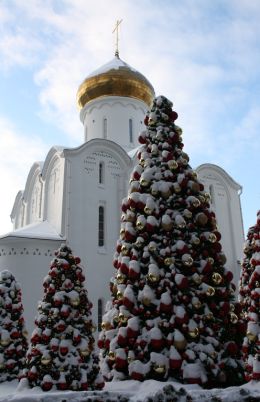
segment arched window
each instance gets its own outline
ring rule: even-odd
[[[102,322],[103,310],[103,301],[102,299],[98,299],[98,331],[101,331],[102,328],[101,327]]]
[[[107,118],[104,118],[103,121],[103,138],[106,139],[107,137]]]
[[[99,184],[104,184],[104,162],[100,162],[99,165]]]
[[[104,231],[105,227],[105,210],[104,206],[99,206],[98,226],[98,245],[99,247],[103,247],[105,243],[105,239],[104,235],[105,235]]]
[[[132,145],[133,141],[133,121],[130,117],[129,122],[129,141]]]

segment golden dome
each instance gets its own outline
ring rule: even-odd
[[[90,101],[100,97],[109,96],[117,96],[128,97],[138,99],[144,102],[149,106],[150,106],[154,97],[154,89],[150,83],[142,74],[135,70],[126,63],[116,56],[113,60],[103,66],[89,75],[79,87],[77,94],[77,103],[80,109],[81,109]]]

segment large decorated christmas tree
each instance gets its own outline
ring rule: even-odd
[[[21,291],[20,284],[15,279],[12,273],[7,270],[0,272],[0,382],[9,381],[20,377],[25,366],[25,356],[28,348],[27,337],[27,332],[25,326],[23,315],[23,307],[21,299]]]
[[[260,381],[260,323],[259,319],[260,303],[260,211],[258,211],[256,225],[249,229],[244,249],[244,256],[240,281],[240,299],[247,326],[247,330],[243,345],[243,355],[245,362],[246,378],[249,382],[251,379]]]
[[[172,376],[183,382],[201,384],[208,387],[238,384],[243,381],[243,369],[240,362],[241,322],[238,307],[233,301],[235,287],[232,281],[232,274],[225,266],[226,259],[221,249],[221,235],[217,229],[215,215],[210,208],[210,197],[198,180],[196,172],[190,167],[188,155],[183,151],[182,130],[175,123],[178,114],[172,110],[172,103],[161,95],[154,100],[151,110],[145,118],[147,129],[140,134],[139,139],[142,146],[138,154],[139,162],[133,170],[130,180],[128,199],[123,199],[120,237],[118,241],[114,258],[115,274],[111,281],[111,298],[104,316],[98,343],[102,354],[101,369],[106,380],[127,379],[143,380],[148,379],[166,380]]]
[[[93,325],[91,315],[92,306],[88,298],[87,290],[82,286],[85,280],[79,257],[74,257],[68,245],[62,245],[56,253],[56,257],[52,262],[48,274],[44,280],[44,296],[38,307],[38,314],[35,321],[36,327],[33,331],[27,356],[27,367],[26,376],[31,387],[39,386],[45,391],[55,388],[61,390],[74,390],[101,389],[103,385],[103,379],[99,372],[99,360],[94,350]]]

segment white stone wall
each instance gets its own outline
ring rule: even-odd
[[[99,98],[88,103],[82,110],[80,114],[80,118],[84,126],[85,142],[95,138],[105,138],[115,142],[128,152],[139,145],[138,140],[138,136],[141,130],[145,129],[143,121],[148,106],[140,100],[115,96],[113,97],[107,97]],[[133,141],[130,143],[129,120],[130,118],[132,121],[132,129]],[[104,121],[106,118],[106,124]]]
[[[54,252],[59,246],[61,242],[41,239],[41,240],[21,238],[10,238],[8,239],[2,239],[0,243],[0,271],[7,269],[13,273],[17,281],[20,282],[22,289],[22,300],[24,308],[24,315],[28,332],[30,335],[34,327],[34,320],[37,310],[38,301],[43,297],[43,278],[47,275],[51,261],[54,257]]]
[[[197,170],[199,178],[204,185],[206,190],[211,194],[212,204],[212,208],[216,215],[218,228],[222,236],[221,243],[225,254],[227,258],[227,262],[226,267],[232,271],[234,276],[234,284],[238,285],[240,273],[240,264],[243,254],[244,233],[240,200],[240,194],[242,190],[241,186],[232,179],[224,170],[217,166],[209,164],[205,164],[198,167]]]
[[[97,311],[98,299],[102,299],[104,308],[105,303],[110,297],[109,282],[114,270],[112,263],[112,259],[119,234],[121,209],[121,201],[127,191],[126,187],[131,161],[125,152],[115,144],[107,141],[94,140],[77,150],[65,151],[66,163],[66,202],[64,213],[65,236],[71,249],[82,259],[82,264],[86,269],[86,286],[89,293],[89,297],[93,304],[93,314],[97,322]],[[104,246],[99,247],[98,240],[98,212],[99,206],[104,206],[105,212],[105,237]],[[103,183],[99,183],[99,162],[103,163],[104,171]]]

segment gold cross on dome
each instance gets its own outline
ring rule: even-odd
[[[121,20],[117,20],[116,23],[115,27],[112,32],[113,33],[117,32],[116,33],[116,42],[115,44],[116,48],[115,52],[115,56],[119,58],[119,51],[118,47],[119,41],[119,25],[121,24],[122,20],[121,18]]]

